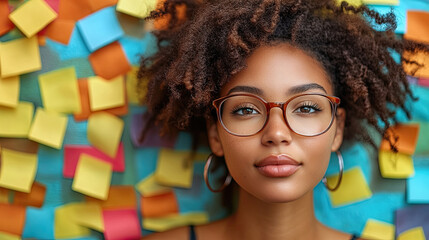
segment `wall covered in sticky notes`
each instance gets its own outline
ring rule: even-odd
[[[154,24],[143,19],[157,4],[157,0],[0,0],[0,239],[137,239],[153,231],[162,231],[175,227],[192,224],[201,224],[225,217],[228,211],[222,206],[221,196],[210,192],[203,182],[203,167],[210,150],[205,147],[199,148],[193,160],[189,158],[191,139],[189,134],[182,132],[175,136],[160,136],[157,128],[150,129],[145,140],[141,142],[139,134],[148,119],[145,106],[138,104],[135,91],[137,66],[141,55],[150,55],[156,51],[155,39],[149,31]],[[415,73],[415,77],[410,77],[411,87],[419,101],[407,103],[414,117],[408,121],[404,112],[398,112],[397,117],[401,123],[391,129],[399,136],[398,153],[393,153],[386,142],[379,142],[379,152],[359,144],[342,147],[345,164],[342,184],[337,192],[329,193],[321,183],[315,189],[315,208],[318,219],[329,226],[371,239],[418,239],[429,239],[429,197],[427,186],[429,179],[429,56],[416,54],[413,59],[427,65],[416,72],[413,66],[404,65],[409,74]],[[382,13],[392,10],[398,15],[398,36],[429,43],[429,3],[425,0],[352,0],[353,4],[365,3]],[[329,184],[334,185],[338,177],[337,155],[332,154],[327,174]]]

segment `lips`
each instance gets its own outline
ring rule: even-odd
[[[276,178],[277,177],[288,177],[292,175],[300,168],[302,164],[286,155],[271,155],[258,162],[254,165],[263,176]]]

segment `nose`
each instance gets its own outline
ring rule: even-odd
[[[262,144],[269,146],[272,146],[284,144],[290,144],[292,137],[292,132],[289,128],[284,118],[282,109],[278,107],[275,107],[270,110],[270,115],[265,127],[262,132]]]

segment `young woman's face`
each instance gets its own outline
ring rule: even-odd
[[[226,131],[219,121],[209,128],[209,139],[213,153],[218,156],[224,156],[230,173],[239,186],[249,193],[266,202],[288,202],[298,199],[316,186],[323,177],[328,165],[331,151],[335,151],[341,146],[345,112],[341,109],[338,110],[339,117],[334,118],[334,122],[327,132],[317,136],[310,137],[298,135],[290,130],[284,119],[282,109],[275,107],[270,110],[269,120],[263,130],[254,135],[245,137],[232,135]],[[294,96],[305,93],[316,93],[333,96],[333,88],[320,64],[304,52],[286,44],[260,47],[247,60],[247,67],[228,82],[221,91],[221,96],[227,96],[232,94],[249,93],[259,96],[269,102],[284,102]],[[247,109],[242,109],[234,114],[250,114],[255,110]],[[308,107],[300,110],[307,111]]]

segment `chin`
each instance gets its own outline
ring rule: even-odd
[[[272,187],[266,187],[255,191],[251,191],[256,189],[253,189],[249,191],[248,192],[247,190],[248,194],[252,195],[256,198],[266,203],[286,203],[293,202],[300,199],[305,196],[310,192],[312,191],[312,187],[311,189],[306,189],[302,187],[298,189],[297,187],[274,186]],[[259,190],[263,189],[263,191]]]

